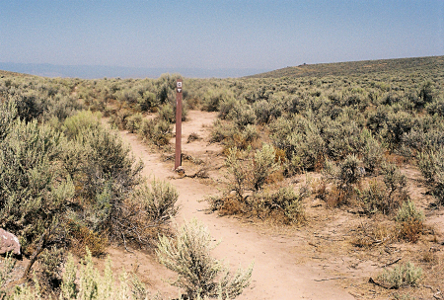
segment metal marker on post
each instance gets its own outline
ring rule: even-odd
[[[182,79],[178,79],[176,85],[176,141],[175,162],[175,168],[173,169],[177,170],[179,166],[181,166],[182,161],[181,158],[181,142],[182,128],[181,124],[182,120],[182,86],[183,84]]]

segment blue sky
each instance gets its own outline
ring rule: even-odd
[[[19,63],[45,63],[67,65],[95,65],[137,67],[200,68],[212,69],[223,68],[241,68],[274,69],[306,63],[316,63],[406,57],[444,55],[444,0],[417,1],[403,0],[306,1],[224,0],[157,1],[143,0],[59,0],[55,1],[39,0],[24,1],[2,0],[0,4],[0,61]]]

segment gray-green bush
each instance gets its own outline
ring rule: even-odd
[[[410,261],[404,264],[397,266],[391,270],[386,270],[377,276],[378,280],[380,281],[389,288],[393,288],[397,289],[403,286],[413,286],[417,285],[422,276],[422,269],[414,266]]]
[[[160,238],[159,246],[156,252],[160,262],[168,268],[178,274],[178,278],[172,284],[185,290],[185,296],[189,299],[213,298],[224,299],[233,299],[240,295],[245,288],[249,286],[253,268],[252,264],[247,270],[238,269],[233,275],[223,262],[212,257],[211,252],[217,245],[213,243],[213,239],[207,229],[195,219],[194,219],[180,227],[176,238],[169,238],[164,236]]]

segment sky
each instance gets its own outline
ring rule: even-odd
[[[70,65],[92,65],[155,68],[198,68],[207,69],[236,68],[275,69],[304,64],[410,57],[444,55],[444,0],[415,1],[407,0],[348,0],[310,0],[184,0],[180,1],[172,0],[59,0],[55,1],[43,0],[1,0],[0,5],[0,62]]]

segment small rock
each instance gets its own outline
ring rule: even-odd
[[[180,176],[184,176],[185,174],[185,169],[181,166],[180,166],[175,170]]]
[[[7,252],[13,251],[14,254],[19,255],[21,254],[20,250],[21,248],[20,243],[18,239],[15,235],[0,228],[0,254],[3,254]]]

